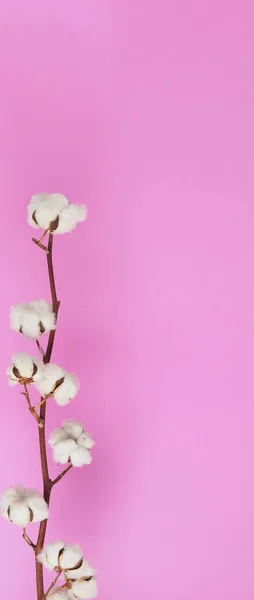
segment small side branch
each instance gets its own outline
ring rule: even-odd
[[[32,407],[30,398],[27,385],[26,383],[23,384],[24,390],[24,392],[21,392],[26,398],[29,410],[37,422],[39,427],[42,428],[44,424],[42,420],[39,416],[36,411],[36,407]]]
[[[32,238],[32,241],[43,250],[48,254],[49,252],[49,248],[45,246],[42,242],[46,236],[48,234],[49,230],[45,230],[42,235],[40,239],[38,241],[36,238]]]
[[[70,464],[62,471],[63,472],[59,474],[51,483],[52,487],[62,479],[68,471],[72,468],[72,464]]]
[[[43,349],[38,340],[36,340],[36,344],[39,351],[43,358],[44,358],[45,354],[44,350]]]
[[[26,530],[27,529],[23,528],[23,537],[24,539],[31,548],[35,551],[35,545],[29,537],[26,532]]]
[[[58,573],[54,579],[46,592],[44,596],[44,599],[46,599],[55,585],[59,578],[62,572],[61,568],[58,572]],[[55,594],[55,591],[54,592]]]
[[[66,583],[65,583],[61,586],[57,588],[53,591],[45,596],[44,595],[44,599],[49,597],[54,594],[63,589],[67,589],[68,587],[67,581]]]

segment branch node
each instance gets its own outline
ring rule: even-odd
[[[49,254],[49,250],[48,249],[45,245],[40,242],[42,241],[35,239],[37,238],[32,238],[32,241],[40,248],[44,251],[47,253],[45,254]]]

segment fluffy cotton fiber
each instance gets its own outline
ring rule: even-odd
[[[48,506],[41,494],[37,490],[29,489],[25,489],[22,485],[19,485],[8,488],[3,494],[1,500],[1,510],[3,517],[16,524],[22,527],[26,527],[31,522],[38,522],[42,521],[48,517]]]
[[[82,551],[78,544],[72,545],[67,545],[62,541],[57,541],[52,543],[45,546],[42,551],[38,554],[37,559],[40,562],[49,570],[52,571],[56,568],[67,569],[72,569],[79,565],[81,561],[82,557]]]
[[[37,300],[39,301],[34,301],[24,304],[18,304],[11,307],[10,314],[10,323],[11,329],[21,333],[26,337],[32,340],[37,340],[43,334],[55,329],[55,315],[52,310],[52,306],[44,300]]]
[[[76,227],[77,223],[85,220],[87,216],[87,209],[85,205],[79,205],[70,203],[64,195],[59,193],[47,194],[49,193],[42,193],[40,194],[33,195],[28,206],[28,223],[35,228],[40,228],[55,234],[61,234],[71,232]]]
[[[69,420],[63,423],[62,428],[53,431],[49,439],[49,443],[53,450],[53,458],[56,463],[65,464],[69,462],[75,467],[80,467],[86,464],[90,464],[92,460],[90,449],[94,446],[94,442],[91,436],[83,430],[83,426],[79,421]]]
[[[24,383],[28,385],[33,383],[41,377],[43,372],[44,366],[42,362],[35,357],[33,357],[23,352],[21,352],[12,356],[12,364],[8,367],[7,371],[7,375],[9,380],[9,384],[13,386],[19,383],[19,384],[23,385]]]
[[[54,397],[58,405],[65,405],[69,403],[71,399],[73,399],[77,393],[79,386],[78,382],[75,376],[66,372],[63,368],[57,365],[49,363],[49,364],[45,366],[42,377],[35,382],[35,387],[40,393],[42,397]]]
[[[97,597],[98,591],[97,583],[95,578],[93,577],[87,580],[81,579],[75,581],[71,583],[71,588],[68,593],[69,599],[72,600],[76,600],[77,598],[83,600],[91,600]]]
[[[90,578],[95,576],[96,572],[95,570],[89,562],[83,558],[81,564],[78,568],[65,571],[65,576],[70,580],[76,580],[82,578],[90,579]]]

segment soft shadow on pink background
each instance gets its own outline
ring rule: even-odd
[[[63,537],[67,542],[80,541],[86,556],[97,566],[101,600],[252,600],[254,592],[254,406],[253,402],[254,314],[254,202],[253,198],[254,118],[253,34],[254,12],[252,1],[86,0],[0,0],[0,109],[1,217],[0,253],[2,289],[0,300],[1,468],[0,489],[19,482],[40,487],[36,428],[17,390],[9,391],[5,375],[11,352],[32,347],[8,328],[9,304],[48,296],[45,256],[31,242],[32,231],[25,222],[28,197],[36,191],[63,191],[71,201],[88,203],[90,219],[73,233],[56,239],[55,260],[58,292],[62,302],[54,359],[80,376],[81,388],[78,398],[62,410],[52,403],[49,412],[49,431],[67,417],[81,417],[96,439],[93,465],[66,476],[53,495],[48,540]],[[18,528],[1,520],[1,595],[9,600],[35,599],[33,557]]]

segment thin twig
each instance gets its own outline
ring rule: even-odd
[[[48,248],[44,245],[38,240],[36,238],[32,238],[32,241],[39,247],[46,252],[47,255],[48,253]]]
[[[32,238],[32,241],[38,246],[42,249],[48,254],[50,249],[43,244],[42,245],[42,241],[46,236],[49,231],[48,229],[44,231],[40,239],[38,241],[36,238]]]
[[[32,408],[36,410],[38,408],[42,406],[48,399],[48,397],[45,397],[41,400],[42,401],[33,407]]]
[[[49,594],[55,585],[59,578],[62,572],[62,570],[60,569],[57,575],[52,582],[45,594],[44,598],[46,598]]]
[[[73,465],[71,464],[69,464],[51,483],[52,485],[52,487],[62,479],[67,472],[71,469]]]
[[[28,390],[27,385],[26,383],[23,384],[24,390],[24,392],[21,392],[26,398],[28,405],[29,410],[33,416],[36,420],[40,428],[43,427],[43,422],[40,418],[36,411],[36,407],[32,407],[30,398]]]
[[[29,537],[26,532],[26,530],[27,529],[23,528],[23,537],[25,541],[26,541],[29,546],[33,548],[34,551],[35,549],[35,545]]]
[[[66,589],[67,587],[67,582],[65,583],[61,586],[56,588],[54,591],[47,595],[47,597],[49,597],[54,594],[63,589]]]
[[[45,354],[44,350],[43,349],[38,340],[36,340],[36,344],[39,351],[43,358],[44,358]]]

